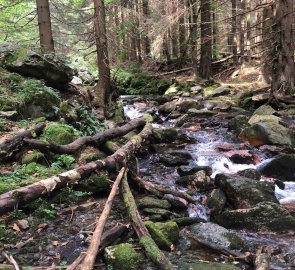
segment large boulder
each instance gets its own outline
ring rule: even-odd
[[[250,126],[248,122],[249,119],[248,118],[246,115],[237,115],[229,121],[228,125],[229,129],[234,131],[238,133],[239,133],[246,128]]]
[[[25,48],[21,48],[11,44],[7,44],[0,47],[0,51],[1,65],[7,69],[14,72],[18,73],[24,76],[31,77],[39,79],[44,79],[48,85],[53,87],[59,89],[63,90],[69,81],[70,82],[73,76],[73,71],[70,67],[65,64],[65,61],[55,55],[49,54],[43,56],[37,53]]]
[[[266,144],[281,145],[285,145],[291,147],[295,146],[295,136],[293,131],[281,125],[274,121],[268,122],[258,122],[249,127],[244,129],[240,137],[247,139],[251,145],[256,147],[261,146]]]
[[[282,181],[295,181],[295,154],[283,154],[277,156],[270,160],[265,162],[258,167],[259,172],[263,175],[269,177],[276,178]]]
[[[230,94],[231,90],[228,88],[221,86],[212,91],[212,94],[211,92],[210,97],[215,97],[224,96]]]
[[[229,230],[214,223],[201,223],[193,225],[189,227],[189,232],[188,236],[192,241],[196,240],[196,241],[206,245],[207,246],[215,248],[218,250],[233,251],[240,251],[246,247],[245,243],[236,233],[228,231]]]
[[[54,123],[47,126],[44,131],[44,138],[48,141],[57,144],[65,145],[71,143],[75,138],[75,129],[69,125],[63,124]]]
[[[220,214],[223,210],[225,206],[226,202],[226,197],[223,191],[219,189],[214,189],[208,196],[206,201],[206,205],[211,211],[211,212],[213,215]]]
[[[278,231],[295,230],[295,220],[286,209],[284,209],[278,204],[271,202],[262,202],[251,208],[247,209],[241,209],[228,211],[224,211],[221,215],[217,216],[216,219],[217,223],[227,228],[240,229],[247,229],[255,231],[266,230],[274,231]]]
[[[226,196],[228,201],[236,208],[249,208],[254,206],[258,203],[268,201],[268,202],[279,203],[275,195],[274,191],[270,185],[264,182],[260,182],[255,180],[239,176],[230,175],[224,174],[217,174],[215,178],[215,184],[224,192]]]

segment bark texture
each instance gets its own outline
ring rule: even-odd
[[[67,186],[72,185],[90,176],[95,171],[106,169],[118,169],[123,166],[125,166],[129,159],[135,154],[142,144],[152,133],[152,128],[151,124],[146,124],[143,130],[139,134],[134,136],[123,146],[112,155],[103,160],[98,160],[88,163],[77,168],[51,177],[32,184],[0,195],[0,215],[16,208],[20,205],[30,202],[40,197]]]

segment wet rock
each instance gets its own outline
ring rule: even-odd
[[[259,122],[243,130],[241,137],[247,139],[251,145],[257,147],[266,144],[282,145],[286,145],[291,147],[295,145],[295,137],[293,131],[281,125],[274,122]]]
[[[185,199],[175,196],[171,194],[165,194],[163,197],[163,199],[167,200],[170,203],[173,208],[180,209],[184,210],[187,209],[188,203]]]
[[[229,129],[237,132],[238,133],[239,133],[246,128],[250,126],[248,122],[248,117],[244,115],[238,115],[229,121],[228,125]]]
[[[173,221],[177,223],[179,227],[180,226],[186,226],[202,222],[206,222],[205,220],[198,217],[182,217],[178,218],[174,218],[170,220]]]
[[[191,166],[180,166],[177,170],[178,174],[181,176],[193,175],[197,172],[202,170],[205,171],[208,176],[210,176],[212,173],[212,168],[208,166],[204,166],[192,165],[193,166],[189,165]]]
[[[176,180],[176,184],[178,184],[186,187],[188,185],[192,184],[195,178],[194,175],[186,175],[184,176],[183,176],[179,178]]]
[[[141,199],[140,198],[138,205],[139,209],[148,208],[154,208],[169,209],[171,208],[171,204],[166,199],[164,200],[157,199],[152,197],[145,197]]]
[[[190,109],[201,109],[202,107],[202,106],[199,102],[192,100],[187,100],[183,101],[178,105],[179,109],[180,112],[185,113]]]
[[[198,191],[207,191],[209,188],[211,184],[211,180],[209,176],[207,176],[206,172],[202,170],[195,173],[194,176],[193,186],[195,186]]]
[[[139,269],[140,263],[142,259],[142,258],[141,254],[136,251],[131,244],[127,243],[123,243],[118,245],[107,247],[105,251],[105,258],[107,262],[108,267],[115,270],[122,270]]]
[[[224,211],[220,216],[216,217],[216,221],[221,225],[227,228],[242,229],[247,229],[255,231],[265,230],[276,231],[295,230],[295,220],[289,213],[286,209],[284,209],[278,204],[271,202],[262,202],[251,208],[247,209],[241,209],[229,211]]]
[[[18,48],[15,46],[8,46],[5,51],[2,45],[1,50],[2,62],[5,68],[9,70],[20,74],[27,77],[31,77],[45,80],[48,85],[61,90],[64,90],[67,85],[71,80],[73,75],[73,71],[70,67],[66,65],[64,61],[55,55],[46,55],[42,56],[32,51],[25,48]]]
[[[211,117],[217,114],[216,113],[216,112],[211,111],[207,110],[200,110],[194,109],[190,109],[186,112],[191,116],[193,116],[202,118],[206,118]]]
[[[233,151],[229,151],[224,155],[227,157],[234,163],[239,164],[251,164],[254,162],[254,158],[252,154],[247,150],[231,150]]]
[[[176,222],[171,221],[163,223],[159,223],[159,222],[156,223],[149,221],[145,222],[144,223],[147,228],[153,239],[159,247],[161,249],[169,251],[173,250],[173,244],[177,242],[179,238],[179,228]]]
[[[219,187],[224,192],[226,196],[228,201],[236,208],[249,208],[254,206],[258,203],[267,201],[275,203],[279,203],[275,196],[274,191],[271,186],[264,182],[254,181],[250,179],[243,177],[224,174],[217,174],[215,178],[215,185]]]
[[[219,87],[214,90],[213,91],[210,95],[210,97],[215,97],[224,96],[230,94],[231,90],[229,88],[221,87],[223,86]]]
[[[203,260],[198,260],[200,259],[196,257],[192,257],[186,258],[182,257],[178,262],[177,270],[240,270],[240,268],[233,265],[222,263],[205,261]]]
[[[213,112],[227,112],[231,110],[232,104],[228,103],[220,103],[213,107]]]
[[[282,181],[295,181],[295,155],[293,154],[283,154],[277,156],[270,160],[262,164],[258,167],[259,172],[264,176],[276,178]]]
[[[144,207],[143,212],[146,214],[150,216],[155,215],[161,216],[162,220],[166,220],[170,217],[172,213],[169,211],[164,209],[156,208],[145,208]]]
[[[184,165],[188,165],[189,164],[189,160],[193,157],[187,152],[183,151],[172,151],[174,152],[169,152],[165,154],[160,154],[159,157],[160,162],[164,164],[166,166],[171,167]]]
[[[259,171],[255,169],[244,169],[246,170],[239,171],[237,174],[244,177],[255,180],[259,181],[261,179],[261,175]]]
[[[170,114],[170,113],[176,109],[176,105],[175,104],[171,102],[168,102],[164,104],[159,107],[159,113],[166,115]]]
[[[214,189],[209,195],[207,198],[206,202],[206,206],[210,209],[212,214],[215,215],[220,214],[223,210],[225,206],[226,202],[226,197],[223,191],[219,189]]]
[[[176,140],[178,135],[178,133],[176,129],[174,128],[168,128],[164,129],[158,129],[153,131],[153,135],[157,142],[166,143],[170,143]]]
[[[231,232],[227,229],[216,224],[208,222],[209,223],[200,223],[189,227],[189,236],[194,242],[194,238],[198,242],[204,243],[207,246],[215,248],[219,250],[238,251],[244,249],[246,246],[245,242],[235,233]]]

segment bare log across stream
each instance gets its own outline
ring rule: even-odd
[[[14,209],[20,205],[30,202],[40,197],[67,186],[75,184],[82,180],[90,176],[93,172],[105,169],[118,169],[126,164],[129,160],[137,151],[145,140],[152,134],[152,126],[148,122],[139,134],[134,136],[123,146],[113,154],[102,160],[98,160],[91,162],[69,171],[51,177],[21,188],[10,191],[1,195],[0,196],[0,215]]]
[[[99,145],[109,140],[117,137],[122,136],[135,129],[141,127],[145,125],[145,120],[141,118],[142,119],[135,119],[122,126],[106,130],[102,132],[97,133],[92,136],[87,136],[81,137],[77,139],[71,143],[66,145],[60,145],[50,142],[43,141],[34,139],[26,139],[24,140],[30,148],[35,149],[46,151],[50,151],[57,154],[73,154],[77,152],[82,146],[92,144]]]
[[[127,208],[130,218],[132,222],[132,225],[139,239],[140,244],[145,251],[146,255],[157,265],[158,269],[163,270],[172,270],[173,266],[169,260],[158,247],[152,238],[144,224],[139,213],[133,196],[128,183],[127,179],[127,175],[125,172],[125,176],[123,179],[122,186],[122,190],[124,202]]]
[[[14,158],[17,153],[19,153],[23,146],[24,142],[25,139],[34,137],[38,135],[43,131],[46,126],[46,124],[44,123],[40,123],[31,129],[20,132],[14,135],[13,137],[6,140],[1,143],[0,144],[0,162],[7,161],[8,161]]]

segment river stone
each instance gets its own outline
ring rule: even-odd
[[[217,174],[215,178],[215,185],[219,187],[225,194],[229,202],[236,208],[249,208],[254,206],[258,203],[267,201],[275,203],[279,203],[275,195],[274,191],[270,185],[264,182],[254,181],[250,179],[244,177],[225,174]]]
[[[190,92],[194,94],[203,94],[204,91],[202,87],[198,85],[191,87]]]
[[[231,90],[229,88],[221,87],[223,86],[219,87],[212,91],[212,94],[211,92],[210,97],[215,97],[224,96],[230,94]]]
[[[277,111],[275,110],[269,105],[263,105],[261,106],[254,111],[253,115],[271,115],[275,113]]]
[[[177,223],[179,227],[180,226],[186,226],[191,225],[196,223],[205,222],[207,221],[203,219],[198,217],[182,217],[178,218],[174,218],[170,220],[173,221]]]
[[[208,166],[188,165],[190,166],[180,166],[177,170],[178,174],[181,176],[193,175],[197,172],[202,170],[206,171],[206,173],[209,177],[212,173],[212,168]]]
[[[172,206],[173,208],[180,209],[184,210],[187,209],[188,203],[185,199],[175,196],[171,194],[165,194],[163,197],[163,199],[167,200]]]
[[[275,157],[269,161],[266,162],[262,164],[258,167],[259,172],[264,176],[276,178],[282,181],[295,181],[295,154],[283,154]]]
[[[179,228],[176,222],[171,221],[162,223],[158,222],[155,223],[150,221],[143,222],[147,228],[153,239],[159,247],[161,249],[169,251],[173,250],[173,244],[177,242],[179,238]]]
[[[251,169],[246,169],[238,172],[237,174],[244,177],[255,180],[259,181],[261,179],[261,175],[259,171],[257,169],[253,169],[249,168]]]
[[[240,164],[253,164],[254,162],[254,158],[252,154],[251,154],[249,150],[232,150],[225,153],[226,158],[227,156],[233,163]]]
[[[209,176],[207,176],[205,171],[202,170],[195,173],[194,178],[193,184],[199,192],[200,191],[207,191],[209,189],[211,182],[211,180]]]
[[[220,214],[224,208],[226,203],[226,197],[223,191],[219,189],[214,189],[209,195],[207,198],[206,205],[211,211],[211,212],[213,215]]]
[[[248,122],[249,118],[245,115],[237,115],[229,121],[228,125],[229,129],[237,132],[238,133],[239,133],[244,129],[250,126]]]
[[[140,199],[138,204],[138,208],[140,209],[147,208],[154,208],[169,209],[171,208],[171,204],[167,201],[169,200],[162,200],[151,197],[145,197],[141,199]]]
[[[188,236],[194,241],[195,238],[198,243],[198,239],[202,243],[206,244],[206,246],[218,248],[216,249],[220,250],[235,251],[241,250],[245,248],[245,243],[236,233],[232,232],[225,228],[219,225],[214,223],[209,222],[207,223],[201,223],[193,225],[189,227],[189,232]]]
[[[153,130],[153,135],[157,142],[166,143],[170,143],[176,140],[178,136],[178,133],[176,129],[174,128],[168,128],[164,129],[161,129]]]
[[[175,104],[171,102],[168,102],[164,104],[159,107],[159,113],[166,115],[170,113],[176,109],[176,105]]]
[[[165,209],[155,208],[145,208],[144,207],[143,212],[146,214],[150,216],[157,215],[161,216],[162,218],[162,220],[164,220],[168,219],[171,215],[172,213],[169,211]]]
[[[279,123],[283,120],[281,118],[273,115],[254,115],[249,119],[248,123],[251,125],[256,124],[254,123],[264,122],[268,122],[277,124],[281,124]]]
[[[159,157],[160,162],[164,164],[166,166],[171,167],[183,165],[188,165],[189,163],[189,161],[192,157],[190,153],[183,151],[174,151],[163,154],[160,154]]]
[[[5,68],[9,70],[20,74],[27,77],[31,77],[39,79],[45,80],[48,85],[61,90],[64,90],[67,85],[71,80],[73,75],[73,71],[70,67],[65,64],[65,61],[55,55],[46,55],[42,56],[37,53],[25,48],[20,48],[16,46],[7,46],[6,50],[2,45],[0,50],[2,63]]]
[[[274,231],[278,231],[295,230],[295,220],[286,209],[283,208],[278,204],[271,202],[262,202],[251,208],[247,209],[241,209],[228,211],[224,211],[221,215],[216,217],[217,223],[227,228],[240,229],[247,229],[255,231],[266,230]]]
[[[274,122],[259,122],[243,130],[241,137],[247,139],[251,145],[256,147],[267,144],[282,145],[293,147],[295,144],[295,136],[293,131],[281,125]]]
[[[185,113],[190,109],[201,109],[202,107],[202,106],[199,102],[192,100],[186,100],[182,101],[178,106],[179,106],[179,111],[183,113]]]
[[[190,109],[186,112],[191,116],[195,116],[197,117],[204,118],[211,117],[217,114],[217,113],[212,111],[206,110]]]

